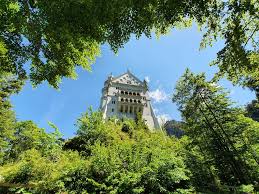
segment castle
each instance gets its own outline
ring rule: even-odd
[[[123,118],[125,117],[135,119],[137,112],[141,113],[143,118],[147,125],[151,130],[160,128],[158,121],[154,113],[153,109],[151,105],[151,101],[148,95],[148,88],[146,80],[141,81],[136,77],[128,70],[127,72],[117,77],[113,77],[111,74],[105,82],[102,90],[102,94],[100,108],[103,113],[104,120],[116,115],[117,118]]]

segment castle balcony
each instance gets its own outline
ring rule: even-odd
[[[145,102],[143,99],[139,98],[130,98],[124,97],[126,98],[122,97],[119,97],[118,102],[122,103],[131,104],[144,104]]]
[[[116,97],[117,95],[119,98],[120,99],[130,99],[143,100],[141,99],[146,100],[146,96],[142,95],[133,95],[125,94],[117,93]]]
[[[118,102],[117,106],[118,112],[123,113],[132,114],[136,114],[137,112],[141,112],[142,114],[143,110],[144,104],[140,103],[134,103],[122,102]]]
[[[141,92],[137,92],[127,91],[120,90],[120,92],[119,90],[117,94],[120,96],[120,95],[123,96],[129,96],[142,97]]]
[[[138,103],[134,102],[124,102],[118,101],[118,105],[127,105],[140,106],[144,106],[144,103],[140,102],[141,103],[136,102]]]

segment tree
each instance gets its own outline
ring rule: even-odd
[[[71,183],[67,182],[69,189],[73,190],[78,189],[78,193],[85,189],[88,193],[98,192],[121,193],[164,193],[189,189],[188,180],[188,170],[184,170],[184,164],[182,158],[178,155],[178,151],[172,152],[172,148],[180,147],[177,141],[171,139],[160,132],[156,133],[152,133],[148,131],[141,121],[137,120],[136,122],[128,120],[121,122],[114,120],[99,122],[102,117],[97,113],[90,112],[83,115],[79,120],[79,129],[76,141],[81,135],[84,139],[85,145],[80,145],[79,152],[84,155],[85,151],[81,148],[89,149],[91,154],[86,155],[91,162],[88,170],[74,174],[73,176],[83,176],[85,181],[79,182],[73,179]]]
[[[258,100],[251,100],[253,101],[246,106],[247,116],[253,119],[254,120],[259,122],[259,104]]]
[[[12,107],[9,99],[10,95],[18,92],[21,88],[23,84],[19,79],[18,81],[16,77],[9,74],[0,74],[0,164],[3,163],[4,156],[6,151],[9,147],[10,141],[14,139],[15,127],[16,123],[16,119],[14,111],[11,109]]]
[[[192,191],[188,180],[190,174],[184,163],[183,158],[180,154],[182,147],[180,143],[177,139],[171,139],[160,132],[152,133],[143,128],[136,127],[137,124],[133,121],[128,120],[124,123],[111,120],[99,122],[102,117],[98,112],[92,112],[91,110],[78,120],[78,131],[77,136],[67,141],[63,150],[62,150],[57,141],[45,145],[58,145],[48,147],[49,152],[45,152],[45,147],[33,146],[29,143],[36,144],[34,140],[28,138],[24,138],[26,131],[24,125],[31,125],[31,123],[22,123],[19,142],[15,143],[17,149],[26,148],[16,157],[13,160],[0,167],[0,174],[5,183],[14,184],[22,184],[25,190],[35,193],[57,193],[61,192],[76,193],[164,193],[174,192],[181,193]],[[125,125],[133,127],[131,131],[122,130]],[[47,137],[50,135],[42,131],[41,134]],[[33,138],[41,140],[36,133]],[[84,141],[76,142],[79,138]],[[81,146],[74,146],[77,142]],[[38,145],[44,145],[43,142]]]
[[[75,67],[80,66],[90,71],[90,65],[100,53],[100,44],[109,43],[115,52],[130,39],[131,33],[139,37],[143,34],[150,38],[153,30],[158,34],[166,33],[171,27],[190,26],[192,21],[197,22],[205,31],[202,47],[219,38],[225,39],[225,47],[219,52],[216,62],[220,70],[219,75],[224,76],[236,83],[248,84],[243,80],[253,80],[253,83],[258,85],[258,52],[258,43],[256,38],[258,33],[258,1],[241,1],[237,0],[231,1],[183,1],[179,0],[175,1],[154,0],[146,1],[101,1],[97,0],[83,1],[62,0],[62,1],[53,0],[49,2],[41,0],[3,0],[0,4],[0,65],[0,72],[11,72],[23,79],[29,76],[35,86],[45,80],[53,86],[58,87],[59,80],[63,77],[76,78]],[[25,65],[30,64],[30,71],[25,71]]]
[[[61,137],[60,133],[57,128],[54,133],[46,133],[44,129],[40,128],[34,123],[31,121],[19,121],[21,122],[16,122],[14,129],[13,139],[11,140],[10,141],[8,150],[5,153],[5,163],[17,160],[22,153],[28,150],[35,149],[39,151],[44,155],[52,156],[51,155],[50,151],[51,152],[55,151],[55,149],[61,149],[63,143],[60,139]]]
[[[257,98],[253,100],[246,106],[247,116],[253,119],[254,120],[259,122],[259,85],[255,85],[253,81],[251,85],[249,82],[249,88],[253,91],[255,91],[256,97]]]
[[[150,37],[152,28],[156,27],[160,31],[164,32],[169,25],[182,20],[185,15],[190,14],[201,13],[199,9],[206,8],[205,1],[201,3],[194,1],[191,6],[187,2],[165,3],[163,1],[145,2],[140,3],[137,1],[110,1],[105,2],[96,0],[90,1],[51,1],[51,2],[28,0],[23,1],[17,0],[5,0],[0,3],[0,19],[1,23],[0,30],[1,65],[1,71],[12,72],[22,78],[26,77],[26,72],[24,66],[25,62],[31,63],[30,73],[30,77],[34,84],[39,84],[46,79],[52,86],[57,87],[57,84],[63,76],[75,78],[75,67],[79,65],[86,69],[90,70],[90,65],[100,53],[99,48],[101,43],[108,42],[115,51],[129,40],[131,33],[135,33],[138,37],[143,33]],[[167,8],[163,14],[162,10],[165,8]]]
[[[218,1],[217,6],[210,8],[218,10],[204,19],[205,21],[204,27],[205,33],[201,43],[201,47],[208,45],[212,45],[213,42],[223,38],[224,43],[225,43],[223,48],[217,53],[217,58],[213,61],[212,65],[218,65],[219,71],[214,78],[225,77],[235,84],[239,84],[248,87],[255,87],[259,85],[259,73],[258,69],[259,61],[258,39],[259,27],[259,17],[258,13],[259,9],[259,3],[256,1],[245,1],[235,0],[233,1]]]
[[[233,105],[227,97],[227,93],[219,86],[214,82],[210,81],[206,81],[204,73],[196,75],[187,70],[178,82],[174,93],[173,101],[176,102],[183,116],[185,124],[184,128],[186,133],[191,139],[190,148],[203,157],[203,167],[208,169],[212,177],[217,177],[222,182],[229,185],[253,184],[253,180],[257,180],[258,164],[258,155],[256,154],[258,147],[258,141],[257,143],[251,139],[252,144],[248,143],[251,137],[247,137],[247,133],[252,130],[254,135],[258,138],[258,134],[259,126],[257,122],[245,118],[241,109],[233,108]],[[210,184],[217,184],[215,182]]]

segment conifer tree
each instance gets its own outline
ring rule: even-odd
[[[231,185],[252,184],[258,177],[258,156],[256,152],[258,148],[258,142],[249,139],[247,135],[248,131],[253,131],[253,135],[258,136],[259,124],[244,117],[242,109],[234,108],[233,103],[227,98],[227,94],[216,82],[206,81],[204,74],[195,75],[187,69],[185,73],[178,82],[174,92],[173,101],[177,103],[186,124],[185,131],[190,138],[193,149],[197,150],[204,157],[204,168],[215,169],[211,174],[215,174],[220,180],[226,184]]]

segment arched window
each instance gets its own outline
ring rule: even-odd
[[[121,94],[124,94],[124,91],[121,91]]]
[[[125,99],[126,102],[128,102],[128,99]]]
[[[140,99],[139,101],[138,99],[138,103],[141,103]]]
[[[126,90],[125,94],[128,95],[128,92]]]
[[[121,101],[124,102],[124,100],[125,99],[121,98]]]
[[[131,104],[132,103],[132,99],[130,99]]]
[[[136,94],[134,91],[133,93],[134,97]]]
[[[132,92],[129,92],[129,95],[132,95]]]
[[[137,93],[137,96],[140,96],[140,93]]]
[[[137,101],[138,100],[134,99],[134,103],[137,103]]]

